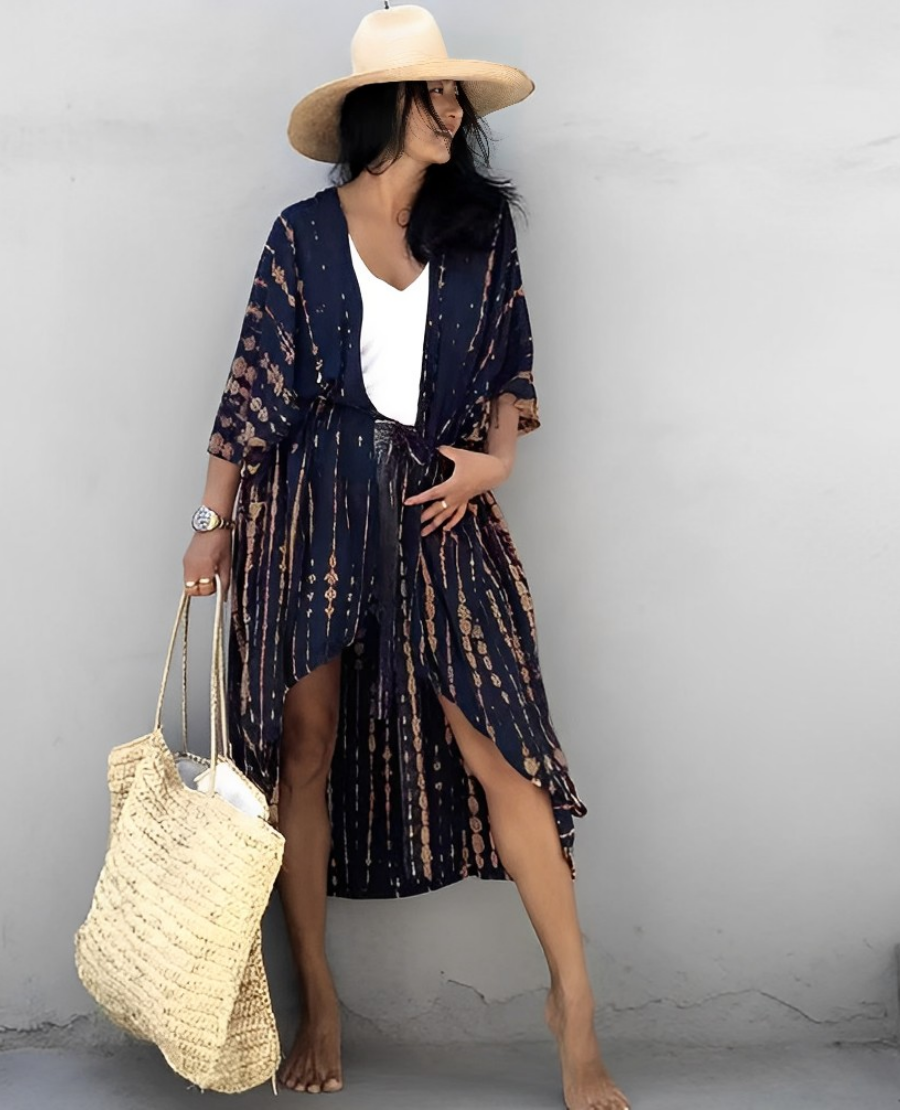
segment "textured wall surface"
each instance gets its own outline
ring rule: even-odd
[[[900,10],[892,0],[607,0],[593,5],[431,0],[453,53],[518,63],[538,82],[532,99],[495,117],[496,166],[518,180],[531,210],[519,236],[535,334],[543,429],[522,443],[517,473],[501,494],[533,588],[553,715],[590,814],[578,827],[579,900],[604,1031],[625,1037],[733,1043],[773,1038],[866,1040],[897,1035],[895,944],[899,939],[900,624],[897,312],[900,272]],[[74,975],[71,937],[86,912],[106,838],[105,758],[109,747],[149,729],[160,658],[180,586],[180,559],[205,472],[205,445],[261,244],[277,210],[325,185],[325,168],[297,157],[283,135],[290,106],[306,90],[345,71],[349,35],[374,2],[195,0],[36,2],[6,6],[0,27],[0,297],[4,330],[3,779],[0,869],[0,1028],[107,1032]],[[353,1032],[436,1040],[539,1035],[544,964],[511,884],[469,883],[404,903],[330,903],[330,948]],[[277,908],[267,919],[267,959],[280,1008],[290,1010],[292,976]]]

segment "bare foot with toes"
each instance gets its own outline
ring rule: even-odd
[[[290,1053],[280,1069],[278,1077],[283,1086],[293,1090],[311,1093],[325,1093],[340,1090],[343,1086],[341,1066],[340,1010],[337,997],[332,988],[305,1005],[299,1031]]]
[[[545,1018],[557,1041],[562,1072],[564,1098],[567,1110],[630,1110],[629,1104],[604,1067],[594,1027],[594,1001],[590,994],[575,998],[565,998],[561,992],[552,988],[548,993],[545,1011]]]

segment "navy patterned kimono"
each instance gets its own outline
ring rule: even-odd
[[[503,391],[515,395],[521,434],[540,426],[532,373],[532,343],[511,212],[505,204],[488,250],[440,255],[431,261],[420,398],[415,425],[403,425],[377,412],[364,389],[360,359],[362,303],[349,248],[348,227],[336,190],[333,186],[287,208],[274,223],[260,260],[236,353],[209,443],[210,453],[242,466],[235,533],[229,683],[232,744],[237,763],[276,803],[284,696],[292,683],[338,654],[343,656],[338,741],[327,785],[333,834],[328,893],[350,897],[403,897],[438,888],[468,876],[508,878],[492,842],[485,793],[465,769],[436,694],[455,702],[474,726],[492,739],[512,766],[550,795],[563,852],[572,872],[573,817],[587,812],[576,792],[550,718],[539,666],[531,595],[497,499],[487,491],[453,529],[421,536],[421,505],[403,507],[403,499],[447,477],[453,466],[436,445],[485,450],[491,400]]]

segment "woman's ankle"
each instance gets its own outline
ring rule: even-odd
[[[559,979],[551,980],[550,995],[556,1005],[565,1009],[594,1010],[595,1000],[590,981],[585,977],[579,977],[568,981],[563,981]]]
[[[337,998],[334,981],[327,962],[321,961],[314,961],[303,965],[299,972],[300,991],[305,1004],[310,1005],[321,1005],[332,1002]]]

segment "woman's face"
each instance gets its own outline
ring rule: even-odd
[[[408,118],[403,149],[406,156],[426,164],[446,162],[450,159],[450,137],[436,132],[434,122],[416,101],[413,105]],[[455,81],[448,79],[434,79],[427,82],[427,90],[436,114],[453,136],[462,122],[462,110],[457,97],[458,87]]]

